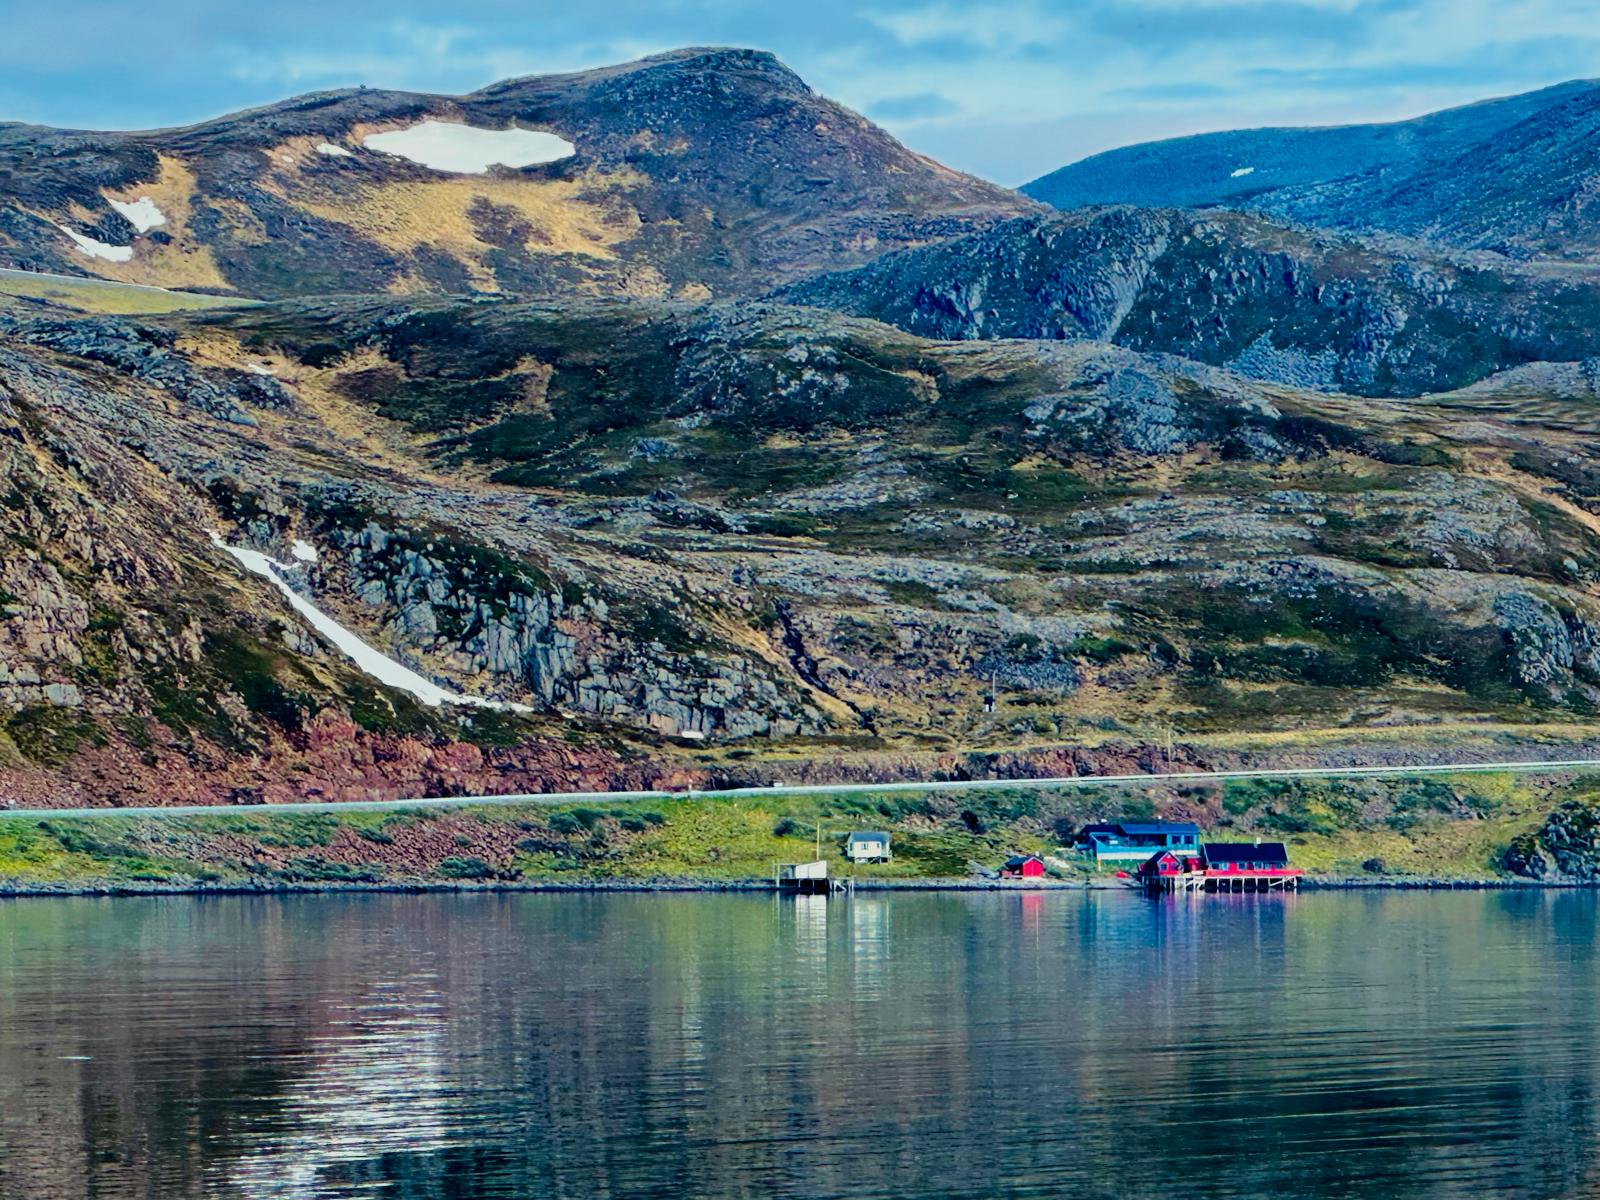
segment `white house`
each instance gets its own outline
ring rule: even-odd
[[[845,856],[852,862],[887,862],[891,859],[890,836],[887,832],[873,831],[857,831],[849,834],[845,846]]]

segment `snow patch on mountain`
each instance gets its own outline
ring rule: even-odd
[[[212,544],[232,557],[248,571],[269,580],[285,597],[291,606],[321,635],[349,658],[366,674],[386,685],[410,693],[421,703],[434,707],[451,704],[520,712],[534,712],[529,706],[468,696],[447,690],[383,654],[325,614],[288,584],[281,572],[294,569],[294,565],[281,563],[260,551],[227,545],[213,530],[210,535]],[[297,542],[292,553],[303,559],[300,546],[315,552],[307,543]]]
[[[90,257],[121,263],[130,262],[133,256],[133,248],[129,246],[115,246],[81,234],[65,225],[58,224],[57,227],[71,239],[82,253]]]
[[[1255,172],[1256,168],[1251,166],[1234,169],[1230,174],[1230,178],[1238,178],[1250,175]]]
[[[316,149],[320,154],[332,157],[354,157],[351,151],[342,146],[328,142],[318,143]]]
[[[406,129],[374,134],[363,139],[363,145],[369,149],[401,157],[439,171],[462,174],[483,174],[496,164],[517,168],[562,160],[576,154],[575,146],[559,136],[546,132],[516,128],[494,130],[428,119]]]
[[[152,198],[145,196],[131,202],[126,202],[113,199],[109,200],[110,205],[133,225],[136,231],[142,234],[167,223],[167,218]]]

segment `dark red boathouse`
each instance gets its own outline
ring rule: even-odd
[[[1011,856],[1003,865],[999,875],[1003,879],[1016,878],[1039,878],[1045,876],[1045,865],[1040,857],[1032,855]]]

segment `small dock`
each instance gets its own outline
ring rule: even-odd
[[[1228,893],[1296,891],[1302,872],[1295,868],[1286,871],[1213,873],[1202,871],[1155,875],[1142,879],[1146,889],[1152,894],[1191,893]]]
[[[773,885],[775,890],[782,894],[803,895],[822,895],[850,890],[850,881],[830,878],[827,861],[819,859],[811,862],[786,864],[774,864]]]

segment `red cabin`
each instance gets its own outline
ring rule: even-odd
[[[1139,867],[1138,879],[1149,892],[1256,891],[1294,890],[1303,871],[1290,866],[1286,849],[1282,843],[1206,843],[1193,854],[1167,850],[1154,854]]]
[[[1286,847],[1280,842],[1258,842],[1254,843],[1207,843],[1202,848],[1205,872],[1211,878],[1249,877],[1262,878],[1297,876],[1303,872],[1290,866]]]
[[[1024,878],[1039,878],[1045,876],[1045,865],[1040,857],[1032,855],[1024,855],[1010,857],[1004,864],[1000,872],[1001,879]]]

